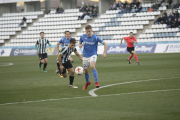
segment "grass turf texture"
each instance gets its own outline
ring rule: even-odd
[[[171,78],[172,77],[180,77],[179,71],[180,71],[179,53],[177,54],[137,54],[140,62],[140,66],[137,65],[134,58],[132,58],[132,62],[129,66],[127,59],[129,55],[125,54],[107,55],[107,58],[103,58],[99,54],[96,66],[98,73],[100,86],[124,82],[163,78],[170,78],[161,80],[118,85],[100,89],[95,92],[99,97],[91,97],[75,99],[71,99],[74,97],[78,97],[89,96],[88,91],[95,88],[94,81],[91,69],[90,72],[90,80],[92,83],[85,92],[82,89],[85,83],[84,75],[81,76],[75,75],[75,80],[74,85],[78,86],[78,89],[74,89],[68,88],[69,81],[69,77],[64,79],[59,77],[54,71],[56,70],[56,56],[49,56],[48,60],[47,73],[43,73],[38,67],[38,56],[8,57],[4,57],[0,58],[0,104],[8,103],[32,101],[51,99],[59,99],[61,100],[27,103],[21,103],[9,105],[0,105],[0,119],[5,120],[47,120],[51,119],[52,120],[85,120],[83,119],[92,120],[121,120],[119,119],[128,120],[180,120],[180,91],[172,91],[148,93],[115,95],[109,96],[100,96],[103,95],[148,91],[158,90],[175,89],[180,89],[180,78]],[[73,56],[74,61],[73,66],[82,66],[80,60],[75,56]],[[3,63],[12,63],[15,65],[3,67]],[[62,98],[70,98],[70,99],[60,99]]]

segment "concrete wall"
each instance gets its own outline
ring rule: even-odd
[[[17,11],[16,7],[16,3],[9,3],[7,4],[0,4],[0,15],[1,17],[3,13],[16,13]]]
[[[116,1],[114,0],[99,0],[99,14],[102,14],[106,12],[106,10],[110,8],[110,5],[114,3]]]
[[[24,11],[27,12],[40,11],[41,10],[41,6],[40,1],[36,1],[34,2],[25,2],[24,5]]]
[[[60,6],[64,9],[70,9],[77,8],[77,0],[60,0]]]
[[[82,1],[87,4],[91,3],[89,4],[95,4],[93,5],[98,6],[99,2],[95,1],[85,0],[77,0],[77,6],[80,7],[82,6]]]
[[[50,9],[50,4],[51,6],[50,0],[46,0],[45,3],[45,14],[47,14]]]

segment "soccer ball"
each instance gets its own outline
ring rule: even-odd
[[[75,68],[75,73],[78,75],[82,75],[83,73],[83,68],[80,66],[79,66]]]

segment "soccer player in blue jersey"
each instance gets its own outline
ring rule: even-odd
[[[57,53],[59,53],[59,45],[62,45],[62,47],[67,46],[69,45],[70,41],[70,40],[72,37],[71,36],[71,32],[69,31],[65,31],[65,36],[63,37],[62,38],[57,44]],[[73,60],[71,56],[70,56],[69,60],[70,58],[70,62],[73,62]]]
[[[83,34],[80,39],[79,44],[79,48],[82,48],[83,45],[83,64],[85,76],[86,82],[85,87],[84,85],[83,90],[87,89],[88,85],[92,84],[91,83],[89,80],[89,66],[91,69],[95,80],[95,84],[96,88],[99,88],[100,87],[98,81],[98,74],[96,68],[95,68],[97,57],[98,42],[103,44],[104,46],[104,51],[102,55],[105,59],[106,55],[107,45],[102,39],[95,35],[94,36],[92,30],[91,25],[87,25],[85,28],[86,34]]]

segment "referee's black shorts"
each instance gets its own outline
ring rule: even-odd
[[[45,54],[39,54],[39,59],[42,60],[45,58],[48,58],[47,53],[43,53]]]
[[[130,53],[132,53],[133,50],[134,52],[134,47],[127,47],[127,51]]]
[[[66,73],[66,69],[73,68],[72,64],[71,63],[69,59],[67,62],[62,64],[64,67],[62,74],[65,74]]]

